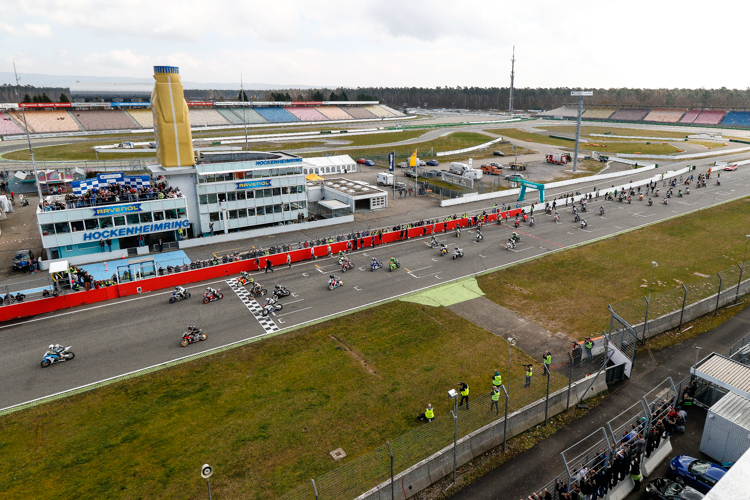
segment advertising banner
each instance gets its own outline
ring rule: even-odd
[[[249,181],[236,182],[237,187],[235,188],[238,190],[250,189],[266,187],[271,187],[271,180],[253,180]]]
[[[92,208],[94,217],[98,217],[115,215],[119,215],[131,213],[142,212],[141,203],[133,203],[131,204],[112,206],[94,207]]]
[[[19,103],[18,106],[24,108],[68,108],[72,107],[72,103]]]
[[[395,152],[391,152],[388,156],[389,171],[394,173],[395,169]]]
[[[101,239],[111,238],[115,238],[145,234],[189,228],[191,222],[187,219],[155,223],[138,226],[131,226],[118,228],[90,231],[83,235],[83,241],[97,241]]]
[[[122,182],[124,177],[122,173],[114,173],[110,174],[97,174],[97,180],[101,183],[115,183]]]

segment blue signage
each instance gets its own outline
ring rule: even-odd
[[[97,241],[101,239],[131,236],[142,234],[154,233],[164,231],[183,229],[187,229],[190,225],[190,221],[186,219],[181,220],[149,224],[138,226],[132,226],[110,229],[100,230],[87,232],[83,236],[83,241]]]
[[[388,155],[389,169],[391,172],[395,171],[395,152],[393,152]]]
[[[96,207],[92,208],[94,212],[94,217],[98,217],[105,216],[125,214],[140,212],[142,211],[141,207],[141,203],[134,203],[125,205],[111,206]]]
[[[264,187],[271,187],[271,180],[251,180],[253,181],[248,181],[236,182],[237,186],[236,189],[241,190],[246,189],[250,189]]]
[[[292,163],[298,163],[302,162],[303,158],[286,158],[288,159],[270,160],[265,160],[257,161],[254,163],[258,166],[265,165],[272,165]]]

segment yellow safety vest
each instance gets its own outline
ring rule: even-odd
[[[591,349],[593,348],[593,342],[591,341],[589,341],[585,343],[585,347],[590,350]]]
[[[431,408],[427,408],[425,411],[425,417],[429,419],[433,419],[434,417],[434,410]]]
[[[498,391],[493,391],[492,394],[491,399],[496,402],[499,401],[500,396],[500,392]]]
[[[501,375],[497,374],[499,375],[495,375],[493,379],[493,385],[498,386],[502,385],[502,379]]]
[[[468,385],[464,388],[466,389],[461,390],[460,394],[462,395],[460,396],[468,396],[469,394],[469,389]]]
[[[551,355],[547,355],[544,360],[544,364],[549,365],[551,364]]]
[[[533,367],[528,367],[530,368],[526,371],[526,375],[527,377],[531,377],[533,372]]]

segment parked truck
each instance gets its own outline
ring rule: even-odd
[[[477,180],[481,180],[483,175],[481,170],[471,168],[470,165],[464,164],[465,163],[452,162],[450,167],[449,172],[455,175],[459,175],[470,179]]]
[[[562,153],[554,153],[546,155],[546,159],[547,163],[560,164],[567,164],[571,160],[570,155]]]

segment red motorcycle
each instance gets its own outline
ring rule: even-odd
[[[354,268],[355,267],[353,264],[350,260],[347,259],[342,262],[342,272],[345,272]]]
[[[223,294],[220,291],[220,289],[213,289],[209,287],[204,294],[203,299],[203,303],[206,304],[213,301],[220,300],[223,298]]]
[[[188,326],[188,330],[184,332],[180,344],[183,347],[196,342],[202,341],[207,339],[207,335],[200,329],[193,326]]]

